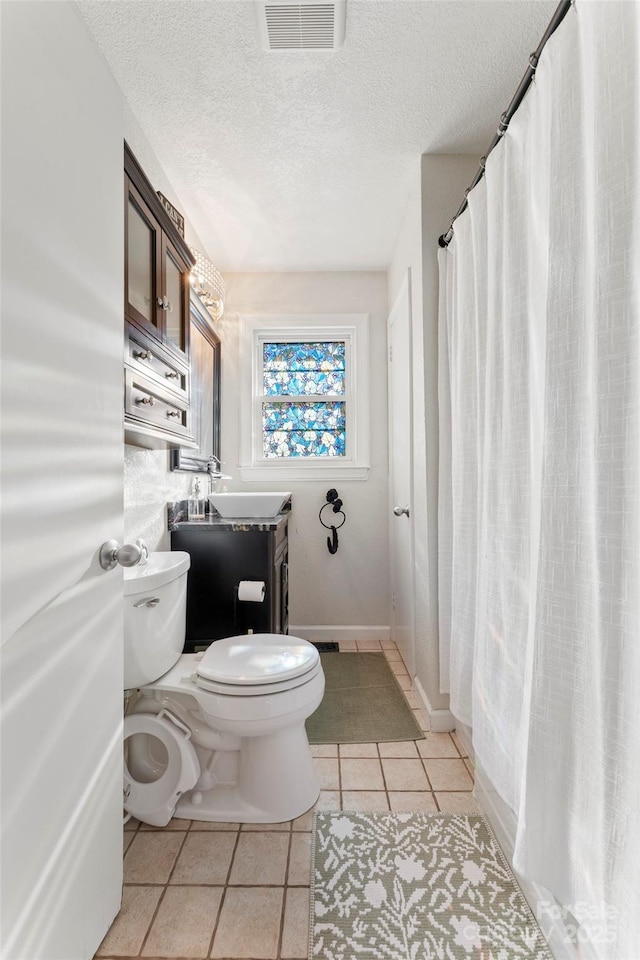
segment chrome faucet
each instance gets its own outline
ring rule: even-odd
[[[224,480],[231,479],[231,477],[222,473],[222,468],[221,461],[215,455],[211,455],[208,460],[207,468],[208,476],[208,493],[210,494],[218,492],[217,485],[220,480]]]

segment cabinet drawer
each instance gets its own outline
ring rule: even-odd
[[[141,376],[131,369],[125,369],[125,415],[172,434],[189,437],[188,406],[186,400],[172,395],[152,380]]]
[[[186,399],[189,395],[189,386],[188,369],[178,359],[167,354],[160,345],[131,324],[126,324],[125,361],[138,373],[144,377],[155,381],[158,385],[175,392]]]

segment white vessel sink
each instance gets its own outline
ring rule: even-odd
[[[280,511],[291,494],[290,492],[226,492],[209,495],[210,504],[217,510],[221,517],[228,519],[239,518],[266,518],[275,517]]]

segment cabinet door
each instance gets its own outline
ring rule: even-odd
[[[176,350],[186,355],[188,351],[189,297],[189,270],[167,237],[163,233],[162,242],[162,283],[164,320],[163,329],[163,339]]]
[[[160,285],[162,244],[160,227],[149,211],[141,196],[128,178],[125,178],[126,187],[125,204],[125,314],[156,336],[161,335],[163,317],[158,302],[158,292]]]

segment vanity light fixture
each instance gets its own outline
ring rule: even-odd
[[[192,249],[196,262],[191,271],[190,280],[193,290],[200,298],[203,304],[214,320],[218,320],[222,318],[224,311],[225,283],[220,272],[207,257],[196,250]]]

